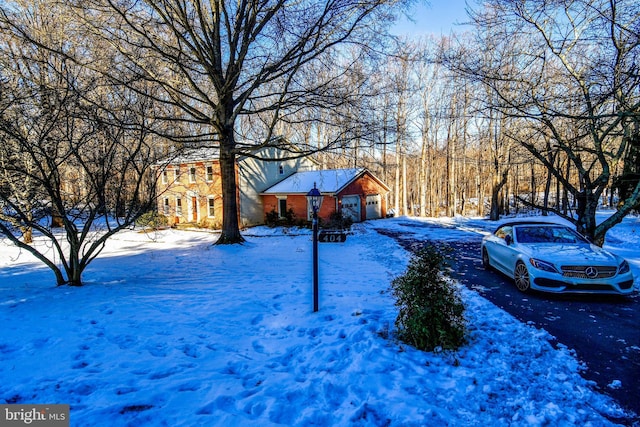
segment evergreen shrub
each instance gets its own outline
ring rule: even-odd
[[[340,211],[333,211],[330,215],[328,221],[321,221],[320,227],[324,229],[348,230],[352,227],[353,221],[350,217],[344,217]]]
[[[432,351],[437,349],[448,350],[455,350],[465,343],[465,328],[464,307],[459,293],[452,282],[448,278],[447,264],[444,254],[431,244],[414,253],[404,274],[394,279],[391,285],[392,293],[396,300],[395,304],[399,311],[395,323],[398,339],[421,350]]]
[[[136,221],[136,225],[146,228],[157,229],[168,226],[168,220],[166,216],[154,211],[148,211],[140,216]]]
[[[268,227],[287,226],[298,226],[303,225],[308,221],[301,221],[297,219],[293,210],[294,209],[289,209],[281,216],[277,211],[273,210],[265,214],[265,223]]]

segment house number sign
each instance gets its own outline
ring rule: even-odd
[[[320,242],[331,243],[345,242],[347,237],[346,233],[342,232],[330,231],[320,231],[318,235],[318,239]]]

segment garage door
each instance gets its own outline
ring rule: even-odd
[[[377,195],[370,195],[366,196],[366,219],[377,219],[382,217],[381,197],[378,193]]]
[[[351,218],[355,223],[360,221],[360,196],[344,196],[342,199],[342,214],[344,218]]]

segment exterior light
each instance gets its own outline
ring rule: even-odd
[[[316,217],[322,203],[323,197],[320,192],[317,188],[315,182],[314,187],[307,193],[306,197],[309,205],[312,209],[313,213]]]

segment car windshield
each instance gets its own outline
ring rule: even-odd
[[[533,226],[521,226],[516,228],[516,238],[519,243],[567,243],[571,244],[578,243],[589,243],[584,238],[570,229],[565,227]]]

